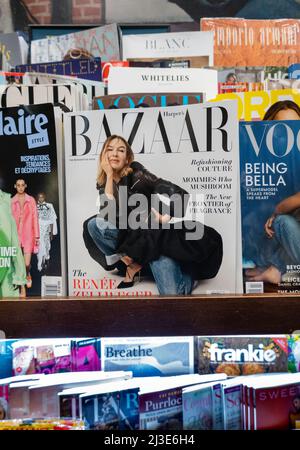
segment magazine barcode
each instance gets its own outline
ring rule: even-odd
[[[42,276],[42,296],[56,296],[54,297],[62,296],[62,282],[61,277]]]
[[[250,293],[263,293],[264,291],[264,283],[262,282],[246,282],[246,294]]]

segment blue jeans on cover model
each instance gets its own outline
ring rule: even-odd
[[[180,264],[174,260],[165,256],[161,256],[158,260],[152,261],[149,264],[159,292],[162,295],[189,295],[192,291],[194,280],[190,275],[182,271]],[[114,225],[99,217],[95,217],[88,222],[88,231],[96,245],[107,257],[107,261],[111,264],[118,261],[122,255],[115,255],[119,230]],[[110,257],[115,258],[115,259],[108,258]]]
[[[296,264],[300,264],[300,223],[294,216],[286,214],[276,216],[273,222],[272,227],[275,233],[273,237],[267,240],[262,250],[259,254],[255,262],[258,267],[267,267],[273,264],[283,275],[287,270],[287,265]]]

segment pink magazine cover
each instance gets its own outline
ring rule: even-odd
[[[100,351],[100,339],[96,338],[86,339],[80,341],[76,341],[74,345],[73,344],[72,364],[76,371],[97,371],[101,370]]]

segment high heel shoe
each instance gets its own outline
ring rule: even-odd
[[[132,280],[127,282],[125,281],[120,282],[117,287],[117,289],[124,289],[133,287],[134,283],[134,280],[137,275],[138,275],[138,282],[140,282],[141,269],[139,269],[133,276]],[[127,266],[126,276],[128,272],[128,276],[129,275],[128,268]]]
[[[127,272],[127,265],[121,260],[119,260],[116,264],[115,262],[114,268],[118,269],[117,275],[120,276],[125,277]]]

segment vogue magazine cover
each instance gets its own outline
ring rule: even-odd
[[[120,95],[109,95],[94,97],[93,102],[93,109],[117,109],[126,108],[149,107],[161,107],[202,103],[204,100],[204,93],[178,93],[162,93],[148,94],[144,93],[137,94],[133,93]]]
[[[240,122],[241,203],[242,221],[243,267],[245,287],[245,292],[299,292],[300,281],[299,254],[299,231],[300,185],[297,171],[300,156],[299,151],[300,109],[295,103],[287,101],[275,104],[270,111],[269,120],[254,122]],[[295,120],[282,120],[283,116]]]

